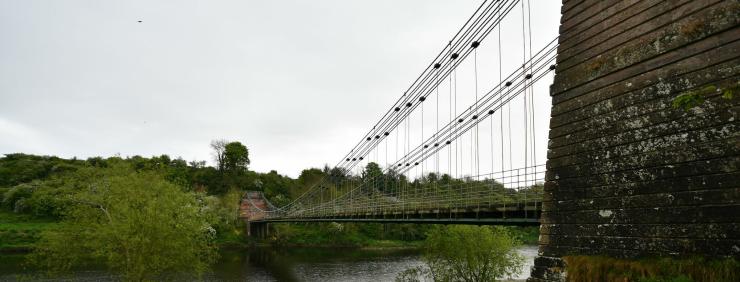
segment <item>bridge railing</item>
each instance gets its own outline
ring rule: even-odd
[[[527,211],[535,211],[541,202],[545,170],[544,165],[540,165],[469,177],[462,180],[451,179],[451,183],[443,183],[439,180],[430,181],[422,179],[411,182],[398,181],[393,187],[397,189],[383,191],[383,187],[391,187],[386,180],[370,179],[356,183],[345,193],[336,197],[327,196],[323,201],[316,198],[292,205],[289,209],[277,209],[273,207],[258,210],[263,213],[258,217],[266,219],[327,218],[375,215],[376,216],[391,216],[411,213],[420,214],[498,212],[504,215],[508,212],[521,211],[526,215]],[[380,181],[385,181],[383,185],[378,185]]]

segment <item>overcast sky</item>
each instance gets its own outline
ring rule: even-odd
[[[154,155],[166,154],[188,160],[212,160],[209,141],[220,138],[241,142],[249,147],[253,170],[266,172],[273,169],[294,177],[304,168],[336,163],[367,131],[430,62],[482,1],[423,0],[311,1],[78,1],[0,0],[0,153],[19,152],[67,157]],[[560,1],[537,1],[533,25],[548,25],[544,38],[551,39],[557,30]]]

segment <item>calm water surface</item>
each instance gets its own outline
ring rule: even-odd
[[[213,271],[203,278],[207,281],[393,281],[396,275],[406,269],[417,266],[422,264],[418,251],[412,250],[367,250],[316,248],[294,248],[286,249],[264,248],[222,252],[220,261],[213,267]],[[35,270],[24,268],[22,255],[0,255],[0,281],[29,281],[22,279],[24,275],[33,274]],[[71,281],[114,281],[118,278],[102,270],[88,270],[75,272],[72,277],[62,280]],[[525,246],[518,251],[526,257],[526,264],[522,274],[514,279],[524,279],[528,277],[529,271],[537,252],[537,246]],[[37,279],[31,279],[30,281],[45,281]]]

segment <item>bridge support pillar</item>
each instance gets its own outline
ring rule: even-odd
[[[560,35],[554,82],[550,89],[552,98],[547,167],[543,198],[538,257],[534,262],[529,282],[564,281],[568,267],[573,271],[582,266],[568,264],[573,256],[607,256],[630,260],[645,257],[673,257],[700,256],[711,258],[740,257],[740,216],[740,199],[737,188],[740,181],[740,163],[738,159],[738,120],[740,101],[737,96],[722,98],[723,93],[738,93],[740,77],[740,3],[736,0],[640,1],[562,0]],[[687,97],[702,97],[697,104],[681,102]]]
[[[262,222],[247,222],[247,235],[252,238],[255,239],[264,239],[268,237],[269,235],[269,227],[268,223]]]

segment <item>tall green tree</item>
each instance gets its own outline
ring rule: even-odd
[[[377,163],[373,162],[369,162],[362,173],[362,176],[363,180],[370,180],[374,179],[383,177],[383,172],[379,165]]]
[[[326,165],[323,170],[324,174],[328,176],[329,181],[335,185],[336,186],[340,186],[348,177],[349,176],[347,172],[341,168],[337,167],[330,168]]]
[[[81,181],[74,185],[81,188],[69,195],[69,205],[65,211],[60,227],[43,233],[41,239],[30,258],[33,263],[46,268],[52,273],[64,272],[76,267],[93,262],[106,264],[111,270],[121,273],[124,280],[135,281],[167,279],[170,275],[199,274],[207,270],[216,255],[213,243],[214,230],[210,226],[202,206],[193,193],[184,192],[182,188],[168,182],[160,175],[153,172],[134,172],[126,166],[117,166],[109,169],[81,170],[75,178]]]
[[[211,145],[218,174],[216,179],[212,180],[208,186],[208,192],[212,194],[224,194],[230,189],[243,189],[250,184],[251,177],[246,174],[250,163],[249,154],[247,147],[239,142],[228,142],[225,140],[221,139],[212,141]]]
[[[224,169],[229,172],[243,172],[247,170],[250,163],[249,152],[246,146],[239,142],[231,142],[225,145],[223,164]]]
[[[365,187],[373,189],[373,190],[382,191],[385,189],[385,182],[383,177],[384,175],[382,170],[378,164],[374,162],[369,162],[366,166],[362,173],[361,177],[364,183],[365,183]]]

